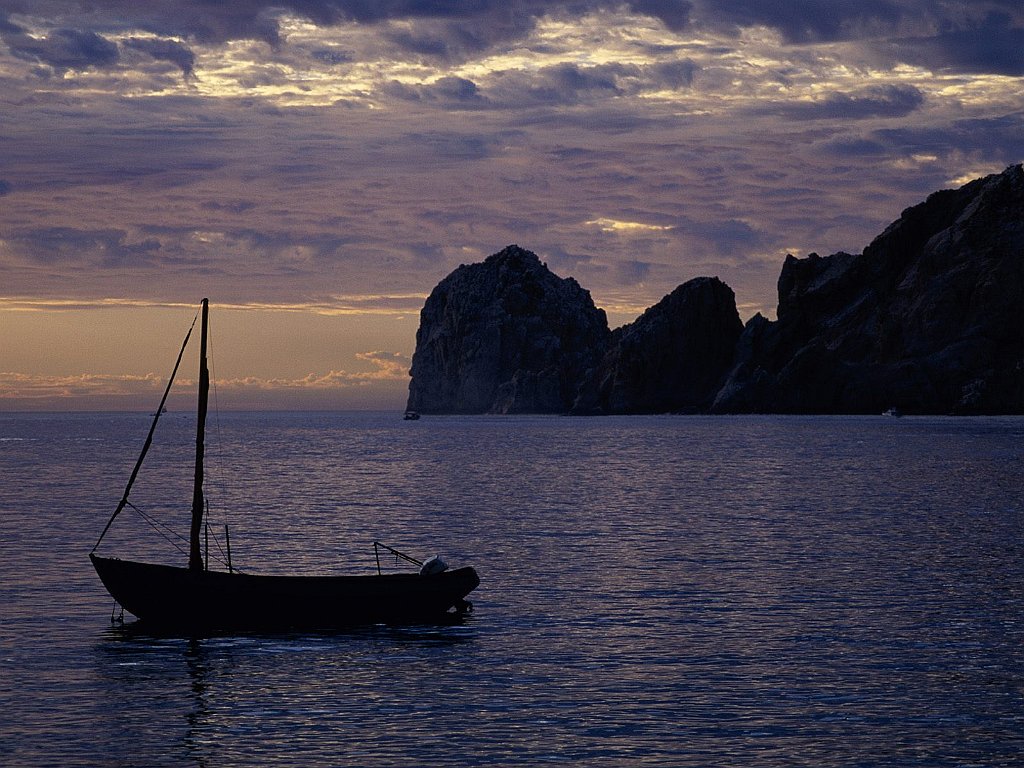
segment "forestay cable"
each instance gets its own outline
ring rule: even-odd
[[[175,377],[189,339],[199,315],[198,311],[187,333],[157,410],[142,450],[129,479],[123,495],[114,512],[108,521],[101,534],[91,551],[95,552],[114,521],[128,503],[128,497],[148,451],[151,446],[156,427]]]

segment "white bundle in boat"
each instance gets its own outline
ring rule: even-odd
[[[425,576],[437,574],[447,570],[448,566],[445,560],[440,555],[436,555],[423,562],[419,572],[421,576]]]

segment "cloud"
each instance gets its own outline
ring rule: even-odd
[[[309,52],[314,59],[330,66],[346,64],[352,63],[355,59],[353,54],[349,52],[330,48],[317,48]]]
[[[500,145],[500,137],[452,131],[432,130],[434,131],[416,131],[403,134],[399,139],[421,156],[425,155],[447,161],[463,162],[483,160],[493,155]]]
[[[889,149],[884,142],[865,138],[844,136],[830,140],[821,146],[830,154],[856,159],[869,158],[887,154]]]
[[[693,7],[693,3],[686,0],[631,0],[629,5],[635,12],[655,17],[662,21],[667,28],[673,31],[681,31],[690,24]]]
[[[521,0],[513,5],[504,0],[479,0],[469,3],[447,0],[258,0],[241,3],[212,3],[205,0],[149,0],[144,4],[129,0],[95,0],[89,4],[89,16],[82,15],[80,4],[71,0],[0,0],[0,18],[21,14],[49,22],[53,26],[68,25],[73,21],[82,25],[82,29],[97,32],[137,30],[168,38],[187,39],[210,45],[245,39],[264,41],[275,47],[282,45],[281,19],[284,14],[304,19],[319,27],[331,27],[353,22],[363,25],[407,24],[386,30],[386,39],[406,51],[434,57],[449,57],[463,52],[484,50],[499,41],[521,38],[531,32],[537,19],[554,14],[573,18],[588,12],[620,7],[620,0]],[[629,5],[634,11],[660,19],[670,29],[679,30],[687,25],[691,4],[685,0],[634,0]]]
[[[652,265],[648,262],[633,259],[616,264],[617,279],[624,285],[635,285],[643,283],[648,277]]]
[[[576,20],[589,13],[619,10],[623,5],[620,0],[523,0],[511,4],[504,0],[481,0],[471,3],[462,3],[449,0],[435,0],[430,2],[360,3],[339,3],[344,18],[352,18],[361,23],[386,23],[384,37],[388,43],[407,53],[434,59],[457,61],[488,51],[500,44],[524,39],[530,35],[541,20],[553,18]],[[687,0],[632,0],[625,6],[634,13],[657,19],[669,30],[680,31],[688,26],[692,4]]]
[[[619,97],[662,91],[672,91],[690,87],[700,66],[688,59],[647,65],[617,63],[587,65],[565,62],[531,70],[517,69],[502,70],[489,74],[478,82],[464,77],[446,76],[428,84],[407,84],[393,81],[386,86],[385,93],[402,100],[436,104],[455,109],[480,109],[517,110],[554,106],[570,106]]]
[[[707,29],[768,27],[777,31],[785,43],[801,45],[818,42],[861,41],[866,48],[881,54],[891,62],[902,62],[939,71],[1000,74],[1014,76],[1024,75],[1024,8],[1018,0],[983,0],[979,2],[933,2],[929,0],[805,0],[771,3],[760,0],[695,0],[692,25]]]
[[[852,120],[881,117],[903,117],[920,108],[925,102],[924,94],[916,87],[911,85],[885,85],[871,87],[855,93],[834,92],[825,98],[810,102],[783,104],[778,109],[779,113],[787,117],[798,120]],[[770,106],[756,107],[755,112],[771,113],[774,108]]]
[[[368,361],[377,366],[377,370],[367,375],[374,376],[380,379],[406,380],[411,364],[411,357],[397,352],[374,351],[356,354],[357,359]]]
[[[49,407],[70,401],[83,408],[98,407],[146,407],[166,385],[166,377],[153,373],[140,375],[88,373],[69,375],[53,375],[0,371],[0,402],[20,407]],[[409,356],[394,352],[376,351],[356,354],[357,359],[371,363],[374,370],[352,372],[333,370],[323,374],[312,373],[298,378],[252,377],[218,379],[216,383],[218,397],[226,406],[248,394],[261,393],[271,403],[288,393],[311,394],[354,389],[371,389],[378,393],[407,383],[411,360]],[[179,376],[177,390],[195,388],[195,382]]]
[[[935,36],[904,38],[888,43],[879,44],[892,58],[938,71],[949,71],[965,73],[983,73],[1016,76],[1024,75],[1024,25],[1019,21],[1015,24],[1008,14],[993,14],[977,26],[941,32]]]
[[[253,390],[328,390],[370,386],[388,382],[407,382],[411,360],[409,356],[394,352],[375,351],[356,354],[356,358],[370,363],[374,366],[374,370],[361,372],[350,372],[342,370],[332,370],[324,374],[311,373],[298,379],[249,377],[221,380],[217,381],[218,391],[229,394],[234,391]]]
[[[452,76],[445,76],[430,84],[408,84],[397,81],[391,81],[383,86],[382,92],[405,101],[416,101],[441,104],[451,106],[473,107],[486,105],[487,101],[482,95],[476,83],[464,77]]]
[[[251,200],[215,201],[201,202],[201,208],[211,211],[218,212],[227,212],[233,214],[242,214],[255,208],[258,204]]]
[[[622,78],[631,75],[635,76],[640,72],[636,66],[617,63],[584,67],[571,63],[562,63],[539,70],[538,77],[527,79],[523,93],[533,102],[573,103],[579,100],[583,95],[593,93],[619,94],[623,92],[623,88],[620,84]]]
[[[0,0],[0,15],[19,15],[57,26],[69,26],[74,23],[85,29],[102,32],[133,30],[146,32],[166,37],[188,38],[203,43],[219,43],[240,39],[254,39],[276,44],[280,42],[278,20],[279,10],[289,10],[318,24],[335,24],[343,18],[335,3],[299,0],[292,2],[209,3],[204,0],[151,0],[141,3],[131,0],[99,0],[89,3],[88,14],[84,13],[80,3],[71,0]]]
[[[226,300],[217,302],[218,308],[224,310],[254,312],[294,313],[327,316],[356,315],[365,316],[369,315],[402,316],[417,313],[423,305],[427,295],[418,294],[329,296],[319,301],[309,301],[301,303],[263,302],[232,303]],[[139,309],[194,308],[194,304],[168,300],[133,298],[69,299],[55,299],[11,296],[0,298],[0,311],[33,312],[51,312],[120,309],[126,308]],[[401,353],[373,352],[358,354],[383,361]]]
[[[888,157],[896,159],[910,158],[915,156],[932,158],[937,167],[935,173],[943,166],[954,166],[965,160],[971,165],[984,164],[990,172],[996,172],[1024,158],[1024,111],[1012,114],[973,119],[954,120],[937,127],[925,126],[898,126],[876,129],[860,135],[855,134],[836,137],[821,146],[830,153],[852,159]],[[931,184],[935,179],[926,179]]]
[[[738,35],[741,30],[762,27],[776,30],[786,44],[804,45],[817,42],[860,41],[891,60],[955,71],[1020,75],[1024,69],[1024,8],[1015,0],[987,0],[971,4],[930,0],[799,0],[771,3],[760,0],[531,0],[476,0],[470,3],[445,0],[257,0],[241,3],[212,3],[205,0],[151,0],[143,4],[129,0],[93,0],[86,15],[73,0],[0,0],[0,32],[14,54],[60,69],[110,68],[120,63],[118,45],[110,38],[138,32],[122,45],[174,64],[187,75],[194,71],[196,45],[218,45],[239,40],[260,40],[279,50],[288,43],[283,27],[288,19],[301,19],[321,29],[375,30],[379,36],[376,53],[393,58],[457,62],[484,55],[500,46],[528,39],[540,23],[560,18],[569,23],[589,15],[625,12],[654,19],[677,36],[692,30]],[[355,53],[317,46],[309,55],[330,66],[353,61]],[[29,35],[19,24],[28,17],[41,27]]]
[[[397,46],[403,53],[434,59],[458,61],[487,50],[498,43],[516,37],[520,37],[533,27],[533,19],[528,19],[524,25],[513,24],[511,15],[484,15],[476,19],[467,13],[468,18],[452,21],[440,21],[433,19],[418,19],[413,23],[406,21],[385,25],[383,31],[383,38],[390,46]]]
[[[113,42],[94,32],[72,29],[55,29],[44,37],[35,37],[12,25],[8,25],[1,35],[13,55],[19,58],[44,64],[58,71],[73,69],[108,68],[118,64],[120,57],[118,46]]]
[[[192,50],[177,41],[155,38],[136,38],[130,38],[124,42],[125,47],[143,52],[155,59],[169,62],[181,69],[182,73],[187,76],[193,74],[195,63],[195,55]]]
[[[691,86],[695,75],[701,69],[693,60],[685,59],[659,63],[644,69],[650,79],[651,89],[662,89],[677,90]]]
[[[155,374],[137,375],[87,374],[56,376],[10,372],[0,372],[0,400],[24,400],[31,401],[70,397],[131,397],[144,393],[157,392],[166,382]]]
[[[818,41],[832,41],[852,38],[866,30],[895,29],[913,3],[890,0],[791,0],[785,2],[765,2],[761,0],[705,0],[697,3],[699,21],[710,26],[732,25],[737,28],[763,26],[779,30],[786,42],[803,44]]]
[[[20,257],[41,265],[90,265],[103,268],[118,268],[152,263],[158,256],[161,246],[158,240],[149,238],[138,241],[130,241],[127,231],[116,229],[91,229],[85,230],[68,227],[46,227],[13,231],[5,238],[7,247]]]
[[[678,226],[676,230],[701,239],[715,255],[736,255],[758,250],[772,246],[774,239],[770,234],[756,229],[749,222],[733,218],[690,221]]]
[[[388,91],[391,95],[407,100],[438,102],[451,106],[472,107],[488,106],[502,109],[534,107],[548,105],[573,105],[596,97],[622,95],[626,89],[624,78],[640,76],[640,68],[632,65],[615,64],[584,66],[566,62],[530,71],[517,69],[497,72],[489,77],[486,88],[471,80],[459,77],[445,77],[427,85],[390,84]]]

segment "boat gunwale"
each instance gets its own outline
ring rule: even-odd
[[[95,566],[97,561],[120,564],[114,567],[125,569],[137,568],[157,570],[195,579],[213,579],[228,578],[248,581],[299,583],[311,585],[320,582],[335,583],[354,580],[364,583],[370,580],[450,580],[453,575],[464,576],[477,573],[473,567],[465,566],[429,575],[422,575],[418,573],[346,574],[256,574],[239,571],[232,572],[213,570],[196,571],[184,566],[178,566],[108,557],[90,553],[89,556]]]

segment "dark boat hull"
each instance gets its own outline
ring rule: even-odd
[[[464,599],[480,582],[474,569],[468,567],[426,576],[415,574],[395,574],[356,576],[279,576],[216,572],[106,558],[90,554],[90,559],[107,590],[121,606],[147,624],[165,627],[197,629],[255,629],[330,628],[372,623],[393,623],[440,622],[465,606]]]

